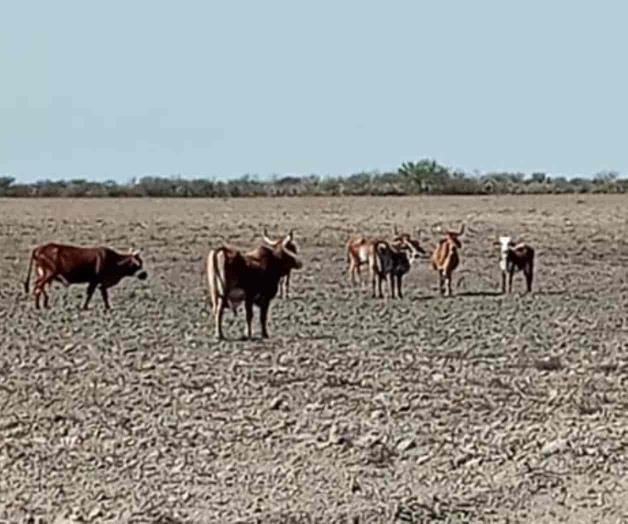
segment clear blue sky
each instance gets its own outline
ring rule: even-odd
[[[3,2],[0,17],[0,173],[25,181],[47,178],[126,179],[146,175],[223,178],[251,174],[348,174],[362,170],[395,169],[403,162],[427,157],[467,171],[514,170],[585,176],[610,168],[628,174],[628,71],[626,67],[628,2],[604,0],[472,0],[325,0],[121,1],[16,0]]]

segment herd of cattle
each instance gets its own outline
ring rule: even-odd
[[[253,305],[259,308],[262,338],[268,337],[267,320],[270,303],[280,290],[281,296],[288,298],[291,272],[302,268],[292,231],[280,240],[271,240],[264,229],[263,244],[247,253],[225,245],[209,251],[206,268],[216,336],[223,339],[222,320],[224,311],[228,306],[235,314],[240,303],[244,302],[248,339],[252,336]],[[87,292],[83,308],[87,310],[94,291],[99,288],[106,309],[109,309],[108,289],[120,282],[124,277],[134,276],[142,280],[148,278],[139,252],[119,253],[107,247],[83,247],[53,243],[49,243],[36,247],[32,252],[24,287],[27,294],[33,266],[37,276],[34,286],[35,307],[39,309],[42,294],[45,307],[49,307],[49,297],[46,288],[56,281],[67,287],[72,284],[87,283]],[[396,228],[392,240],[359,236],[351,237],[345,245],[350,283],[356,285],[356,277],[362,285],[361,268],[364,264],[368,267],[373,297],[383,298],[383,282],[388,280],[391,298],[402,297],[402,279],[416,261],[428,256],[420,244],[420,230],[414,239],[407,233],[399,233]],[[525,277],[527,292],[531,291],[534,271],[534,249],[524,242],[514,243],[510,237],[503,236],[499,238],[502,293],[511,292],[514,273],[521,270]],[[438,273],[440,295],[451,296],[452,274],[460,263],[461,237],[464,233],[464,223],[458,231],[447,230],[434,248],[430,258],[431,267]]]

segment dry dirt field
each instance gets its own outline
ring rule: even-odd
[[[160,522],[164,523],[255,522],[628,522],[628,198],[624,196],[569,196],[186,200],[0,200],[0,522]],[[275,236],[293,226],[305,266],[293,276],[291,300],[276,299],[270,309],[270,340],[242,341],[244,317],[225,313],[226,343],[214,341],[202,268],[208,248],[225,241],[247,249],[259,244],[263,225]],[[437,297],[436,278],[426,259],[406,277],[404,300],[378,300],[346,283],[344,243],[350,232],[389,235],[394,223],[403,229],[458,226],[463,219],[468,225],[452,299]],[[149,280],[126,279],[111,291],[112,312],[105,314],[97,292],[88,312],[79,311],[85,288],[53,286],[50,310],[36,311],[22,288],[31,247],[48,240],[142,248]],[[538,255],[534,294],[524,297],[522,276],[515,277],[515,295],[498,295],[498,250],[492,244],[497,234],[507,232],[531,242]]]

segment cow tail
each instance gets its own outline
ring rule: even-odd
[[[30,293],[29,292],[30,279],[33,265],[35,257],[35,252],[34,249],[31,253],[28,269],[26,278],[24,282],[24,289],[26,294]]]
[[[208,286],[213,310],[217,306],[219,297],[224,296],[225,289],[224,276],[220,273],[224,273],[224,253],[222,249],[211,249],[208,255],[207,262],[207,270]],[[221,259],[218,258],[221,253],[222,255]]]

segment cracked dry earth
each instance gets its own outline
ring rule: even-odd
[[[204,523],[209,522],[628,522],[628,241],[628,199],[624,196],[560,196],[195,200],[0,200],[0,522],[104,522]],[[291,300],[276,299],[271,308],[270,340],[241,341],[244,314],[224,316],[228,342],[217,343],[212,337],[203,267],[206,251],[224,240],[246,249],[258,245],[263,225],[275,236],[293,226],[305,267],[293,276]],[[463,219],[468,224],[452,299],[436,296],[436,277],[425,259],[407,275],[403,300],[372,300],[367,290],[350,289],[346,283],[344,243],[351,232],[388,235],[396,223],[401,229],[457,227]],[[113,311],[105,315],[98,294],[88,312],[79,311],[85,287],[52,287],[50,310],[38,312],[22,289],[30,248],[48,240],[143,248],[148,281],[125,280],[111,292]],[[500,232],[526,239],[538,250],[535,294],[523,297],[521,276],[516,277],[513,296],[498,295],[498,253],[492,242]]]

